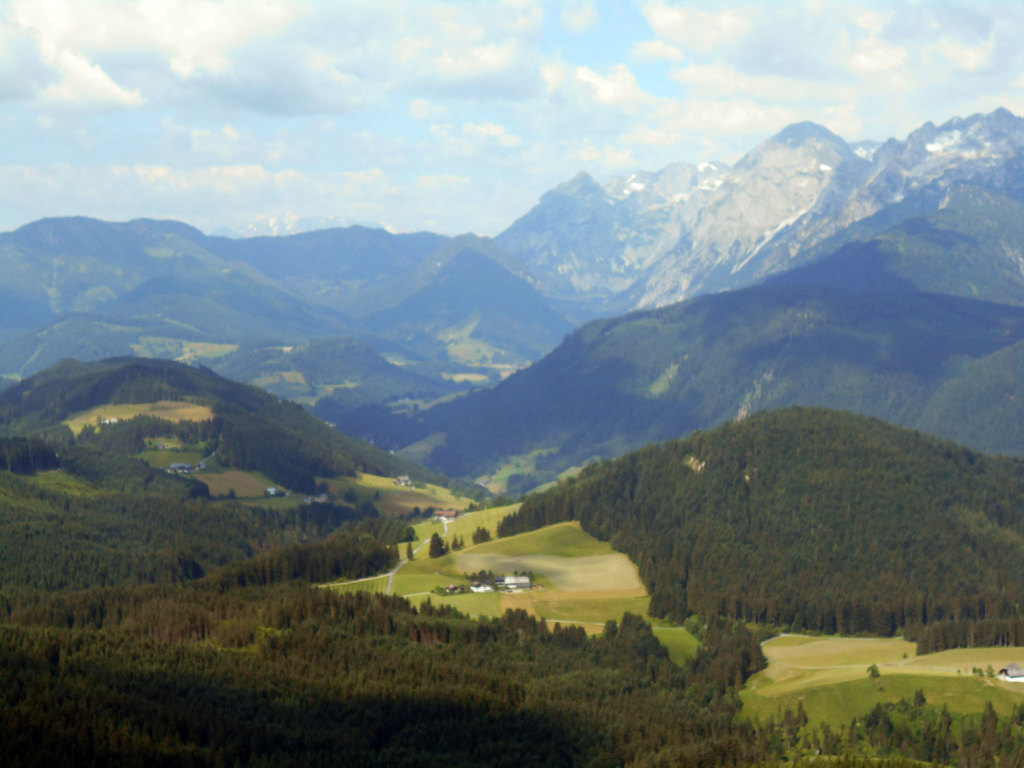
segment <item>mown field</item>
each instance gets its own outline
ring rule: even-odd
[[[425,522],[415,526],[419,551],[412,562],[404,564],[394,577],[393,592],[414,599],[448,604],[471,615],[500,616],[509,608],[521,608],[550,622],[579,623],[589,632],[599,632],[610,618],[617,620],[627,611],[646,616],[649,606],[649,598],[635,567],[626,556],[586,534],[574,523],[559,524],[518,536],[472,545],[472,533],[482,526],[495,535],[498,522],[517,507],[513,505],[470,513],[449,524],[446,534],[442,523]],[[435,594],[432,590],[452,584],[468,584],[467,573],[490,571],[495,574],[532,573],[537,588],[523,593],[471,593],[446,596]],[[698,642],[684,629],[655,622],[655,630],[679,660],[695,652]],[[449,542],[456,534],[467,542],[465,549],[434,559],[427,557],[426,543],[435,531]]]
[[[228,496],[233,491],[235,496],[240,499],[247,499],[258,498],[262,501],[265,497],[266,489],[270,487],[277,487],[277,484],[261,473],[238,470],[224,470],[215,472],[198,472],[193,476],[208,485],[211,496]]]
[[[385,515],[406,515],[411,513],[418,507],[421,511],[431,507],[437,509],[451,509],[464,510],[472,503],[472,499],[455,495],[450,489],[432,484],[422,483],[412,487],[400,487],[394,478],[363,473],[359,473],[353,478],[337,478],[329,481],[331,493],[340,498],[350,491],[355,493],[358,501],[369,500]]]
[[[103,420],[116,419],[125,420],[138,416],[152,416],[173,422],[186,421],[205,421],[214,419],[214,414],[209,407],[181,401],[161,401],[152,403],[104,405],[76,413],[69,417],[64,422],[77,437],[85,426],[101,424]]]
[[[1024,648],[1005,648],[959,649],[917,657],[914,644],[898,638],[856,638],[785,635],[768,641],[762,645],[770,666],[752,678],[742,694],[745,716],[764,719],[788,708],[795,710],[801,701],[812,726],[823,722],[833,726],[847,725],[853,717],[862,716],[877,703],[912,698],[916,690],[922,690],[929,703],[963,713],[980,713],[988,700],[999,714],[1008,714],[1016,704],[1024,704],[1024,684],[1003,682],[990,675],[1011,662],[1024,663]],[[879,677],[870,677],[867,670],[872,664],[878,668]]]
[[[499,617],[508,609],[521,608],[548,621],[579,624],[590,633],[601,632],[607,620],[619,620],[626,611],[646,617],[650,600],[634,566],[625,555],[583,532],[577,523],[563,523],[505,539],[496,539],[497,524],[517,508],[518,504],[470,512],[447,524],[430,520],[415,525],[414,560],[405,562],[405,546],[399,548],[404,561],[394,576],[392,593],[408,597],[415,602],[430,601],[435,604],[448,604],[469,615]],[[487,569],[498,576],[530,571],[538,588],[522,593],[471,593],[441,596],[433,590],[453,584],[468,584],[467,574]],[[689,631],[668,622],[654,620],[654,632],[678,664],[695,654],[700,643]],[[449,542],[456,534],[466,541],[465,549],[434,559],[428,557],[427,546],[434,532]],[[346,591],[385,591],[389,579],[385,576],[374,579],[330,585],[335,589]],[[495,538],[479,545],[472,545],[472,533],[482,526]]]

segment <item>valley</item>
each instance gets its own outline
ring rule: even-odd
[[[30,766],[81,752],[83,764],[333,765],[340,747],[358,765],[772,766],[1020,765],[1024,752],[1024,685],[998,679],[998,669],[1024,661],[1024,310],[1024,120],[999,110],[917,129],[904,139],[857,147],[815,123],[791,124],[731,163],[676,164],[598,182],[585,172],[543,194],[537,205],[493,238],[352,226],[277,237],[221,238],[176,221],[51,218],[0,235],[0,537],[0,691],[0,744],[15,744]]]

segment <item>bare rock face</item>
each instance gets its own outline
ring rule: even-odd
[[[655,173],[641,172],[612,179],[603,187],[585,173],[545,194],[538,205],[497,238],[500,244],[519,259],[526,274],[546,295],[588,301],[621,310],[666,305],[695,295],[745,286],[814,258],[813,247],[855,223],[913,197],[912,212],[937,208],[950,186],[963,181],[993,188],[1024,199],[1024,121],[1002,108],[990,114],[951,120],[938,128],[929,122],[903,140],[853,147],[823,127],[808,122],[791,125],[750,152],[732,167],[721,163],[673,164]]]

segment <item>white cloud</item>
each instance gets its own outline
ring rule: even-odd
[[[628,109],[641,103],[650,101],[650,97],[640,87],[633,73],[623,64],[617,64],[612,67],[608,76],[603,76],[587,67],[577,67],[575,71],[575,79],[588,87],[593,98],[599,104],[622,107]]]
[[[630,54],[632,58],[643,61],[654,61],[658,60],[681,61],[685,58],[683,53],[676,47],[662,40],[652,40],[639,43],[635,46]]]
[[[995,41],[992,36],[977,46],[969,46],[948,37],[943,37],[938,43],[936,47],[939,53],[946,61],[951,68],[968,73],[974,73],[991,66],[993,53],[995,48]]]
[[[549,93],[558,89],[566,81],[570,74],[570,69],[567,65],[560,61],[552,61],[544,64],[541,68],[541,74],[545,82],[546,88]]]
[[[417,178],[415,182],[416,186],[428,192],[434,192],[439,190],[446,191],[456,187],[463,188],[472,184],[472,180],[469,177],[452,174],[439,174],[437,175],[422,175]]]
[[[716,12],[703,11],[687,6],[674,6],[661,2],[652,2],[643,7],[643,13],[651,28],[658,36],[678,45],[700,51],[708,51],[732,44],[750,33],[754,25],[753,14],[750,10],[735,10],[729,9]]]
[[[591,4],[581,5],[570,6],[564,9],[561,16],[562,23],[567,29],[576,34],[581,34],[592,28],[597,26],[600,22],[600,14],[592,3]]]
[[[808,116],[795,108],[787,108],[776,105],[764,105],[748,99],[720,100],[694,100],[664,101],[650,118],[623,134],[619,140],[628,145],[669,146],[686,141],[699,142],[702,136],[712,135],[720,138],[729,135],[760,137],[776,132],[788,124],[804,119]],[[713,125],[713,132],[707,129]]]
[[[116,105],[133,107],[143,104],[143,98],[138,90],[129,91],[115,82],[103,69],[76,52],[65,50],[45,51],[44,57],[60,75],[60,81],[49,86],[41,93],[42,102],[81,104]]]
[[[167,56],[170,68],[180,77],[188,78],[203,70],[219,74],[230,66],[228,51],[254,38],[278,34],[296,18],[299,9],[295,4],[265,0],[225,0],[221,2],[180,0],[153,0],[149,2],[120,2],[116,0],[91,0],[87,3],[70,0],[11,0],[10,14],[17,24],[31,33],[43,48],[96,53],[132,50],[156,50]]]
[[[518,55],[518,46],[513,40],[502,44],[490,43],[462,50],[447,49],[440,51],[435,61],[438,72],[444,76],[460,78],[465,77],[476,77],[482,74],[504,71],[515,63]]]
[[[773,102],[834,103],[836,99],[852,96],[852,89],[830,82],[824,82],[769,75],[750,75],[730,68],[721,62],[714,62],[707,65],[693,65],[671,72],[671,77],[679,83],[690,87],[698,94],[719,99],[736,95],[742,95],[760,102]]]
[[[608,168],[635,167],[635,163],[631,150],[626,148],[607,146],[600,149],[592,145],[587,145],[574,153],[574,157],[585,163],[599,163]]]
[[[892,45],[872,37],[860,42],[854,49],[846,60],[847,67],[854,73],[860,75],[874,75],[899,72],[906,66],[908,59],[908,53],[906,49],[900,46]]]
[[[544,13],[542,7],[531,0],[503,0],[502,4],[509,14],[506,24],[508,28],[518,33],[532,33],[542,29],[544,21]]]
[[[463,126],[463,132],[468,136],[478,136],[496,140],[502,146],[508,148],[516,147],[522,144],[522,140],[519,136],[508,134],[503,126],[487,122],[472,124],[467,124]]]
[[[412,100],[409,107],[409,114],[418,120],[437,120],[443,118],[448,112],[447,108],[442,105],[435,104],[425,99],[417,98]]]

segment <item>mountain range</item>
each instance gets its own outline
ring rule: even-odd
[[[793,124],[755,148],[732,166],[723,163],[675,164],[654,173],[638,172],[601,185],[584,173],[546,193],[537,205],[496,238],[500,246],[520,259],[527,274],[547,293],[607,313],[664,305],[697,295],[742,287],[807,262],[822,252],[815,248],[863,219],[885,213],[888,224],[939,208],[951,186],[967,181],[1020,198],[1024,185],[1020,151],[1024,144],[1024,120],[1001,108],[990,114],[953,119],[937,127],[929,122],[903,140],[891,139],[874,147],[854,147],[823,127],[812,123]]]
[[[301,402],[350,431],[457,475],[484,476],[515,464],[523,487],[590,460],[767,408],[799,403],[849,409],[952,437],[982,450],[1024,451],[1020,413],[1021,319],[1024,302],[1024,172],[1024,121],[1003,109],[917,129],[904,140],[852,145],[820,125],[792,124],[735,163],[675,164],[656,172],[638,172],[601,185],[584,173],[543,195],[538,205],[495,238],[397,233],[355,226],[278,237],[232,238],[209,236],[178,222],[140,220],[119,224],[79,218],[42,220],[0,236],[0,373],[16,380],[69,357],[153,356],[195,362]]]
[[[990,190],[961,185],[950,188],[940,211],[900,222],[874,237],[844,245],[831,255],[756,285],[583,325],[545,358],[496,386],[412,415],[403,433],[392,420],[367,433],[366,421],[338,419],[341,425],[397,449],[407,445],[415,456],[442,471],[457,475],[492,476],[514,460],[523,476],[512,480],[525,488],[593,459],[616,455],[649,442],[673,438],[762,410],[796,404],[817,405],[862,413],[959,440],[982,450],[1024,453],[1024,280],[1015,268],[1022,204]]]
[[[243,366],[253,349],[287,349],[333,338],[348,349],[360,344],[387,358],[389,388],[401,395],[432,398],[448,394],[470,383],[496,380],[553,348],[572,327],[525,279],[506,268],[511,259],[489,240],[469,236],[450,238],[428,233],[401,235],[359,227],[313,232],[286,237],[239,240],[209,236],[178,222],[140,220],[119,224],[81,218],[45,219],[0,236],[0,268],[5,276],[0,294],[0,374],[16,379],[43,369],[66,357],[88,360],[127,355],[155,356],[222,366],[245,381],[254,382],[266,373]],[[353,387],[370,373],[353,364],[347,375],[325,385]],[[418,383],[411,389],[402,387],[412,374]],[[324,389],[307,392],[316,400]]]

